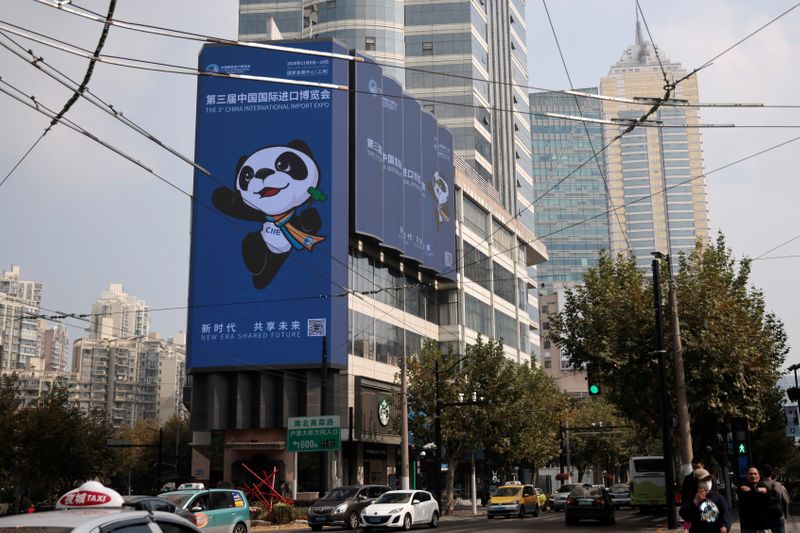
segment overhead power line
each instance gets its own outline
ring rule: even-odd
[[[277,50],[298,53],[306,53],[303,49],[250,41],[243,41],[164,27],[114,19],[111,24],[131,31],[187,40]],[[376,61],[378,65],[402,70],[472,81],[477,81],[495,85],[515,87],[525,91],[567,92],[563,90],[550,89],[498,80],[491,80],[451,73],[436,72],[427,69]],[[76,16],[85,18],[98,22],[104,21],[102,15],[89,9],[64,0],[35,0],[43,5],[64,11]],[[686,102],[676,101],[671,104],[665,102],[661,105],[703,107],[707,106],[720,107],[781,107],[800,107],[800,105],[785,105],[766,106],[762,104],[710,104],[706,103],[692,104]],[[790,12],[795,6],[779,15],[728,49],[732,49]],[[362,57],[336,54],[331,57],[349,60],[362,61]],[[687,74],[684,78],[690,77],[697,72],[710,64],[711,60],[704,65]],[[633,105],[652,105],[651,101],[639,102],[633,101]],[[320,55],[326,54],[314,51],[309,53]],[[78,9],[65,7],[66,3]],[[714,59],[720,57],[724,52],[717,55]]]

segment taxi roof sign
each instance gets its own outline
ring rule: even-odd
[[[122,506],[124,502],[123,497],[117,492],[107,487],[96,481],[87,481],[79,487],[67,493],[60,497],[56,505],[56,509],[97,508],[118,508]]]
[[[177,490],[194,490],[196,489],[201,490],[206,488],[202,482],[190,482],[188,483],[183,483],[178,486]]]

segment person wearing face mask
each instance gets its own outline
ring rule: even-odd
[[[770,499],[768,488],[762,480],[758,468],[750,466],[747,471],[746,482],[738,487],[737,491],[739,503],[739,515],[742,533],[759,533],[770,532],[770,522],[768,514]]]
[[[697,483],[696,490],[692,496],[683,500],[680,509],[680,514],[683,519],[690,523],[689,533],[728,533],[731,526],[731,517],[729,508],[726,500],[712,484],[711,474],[703,468],[697,468],[693,474]]]

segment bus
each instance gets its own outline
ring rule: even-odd
[[[629,473],[631,506],[639,510],[666,506],[665,466],[663,456],[639,456],[630,458]]]

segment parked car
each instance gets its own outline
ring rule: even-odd
[[[308,510],[308,521],[312,530],[319,531],[325,526],[343,526],[349,529],[358,529],[360,525],[360,514],[363,509],[384,493],[390,490],[388,486],[378,485],[366,485],[362,486],[345,486],[336,488],[327,493],[324,497],[317,501]]]
[[[135,510],[160,511],[174,513],[186,519],[195,525],[195,515],[190,511],[185,509],[179,508],[174,504],[168,500],[156,496],[140,495],[127,495],[123,497],[124,505],[122,506]]]
[[[217,488],[209,490],[199,483],[179,486],[179,490],[159,494],[159,497],[163,498],[174,504],[177,508],[192,512],[197,526],[210,533],[249,533],[251,528],[249,504],[245,495],[241,490]]]
[[[498,487],[490,499],[487,509],[487,518],[492,519],[498,516],[517,516],[523,518],[527,513],[538,517],[541,505],[539,496],[544,497],[540,490],[530,485],[519,484],[508,484]]]
[[[568,483],[557,488],[556,491],[551,494],[548,501],[550,508],[555,511],[559,511],[565,508],[567,498],[572,491],[579,484],[572,483]]]
[[[620,508],[624,506],[631,506],[629,487],[626,483],[619,483],[611,486],[608,491],[612,501],[617,508]]]
[[[430,492],[419,490],[394,490],[386,492],[373,502],[362,510],[361,517],[361,522],[364,528],[368,532],[374,527],[384,527],[401,528],[407,531],[416,525],[427,525],[434,528],[438,526],[439,518],[439,505]]]
[[[171,512],[135,510],[125,505],[121,495],[95,481],[90,481],[60,497],[54,510],[50,511],[11,515],[0,518],[0,531],[46,531],[64,533],[91,533],[117,531],[138,531],[152,533],[204,533],[192,523]]]
[[[602,487],[579,485],[573,489],[566,500],[565,515],[565,525],[569,526],[577,524],[580,519],[589,519],[598,520],[607,525],[613,525],[615,522],[615,507],[609,494],[608,490]]]

